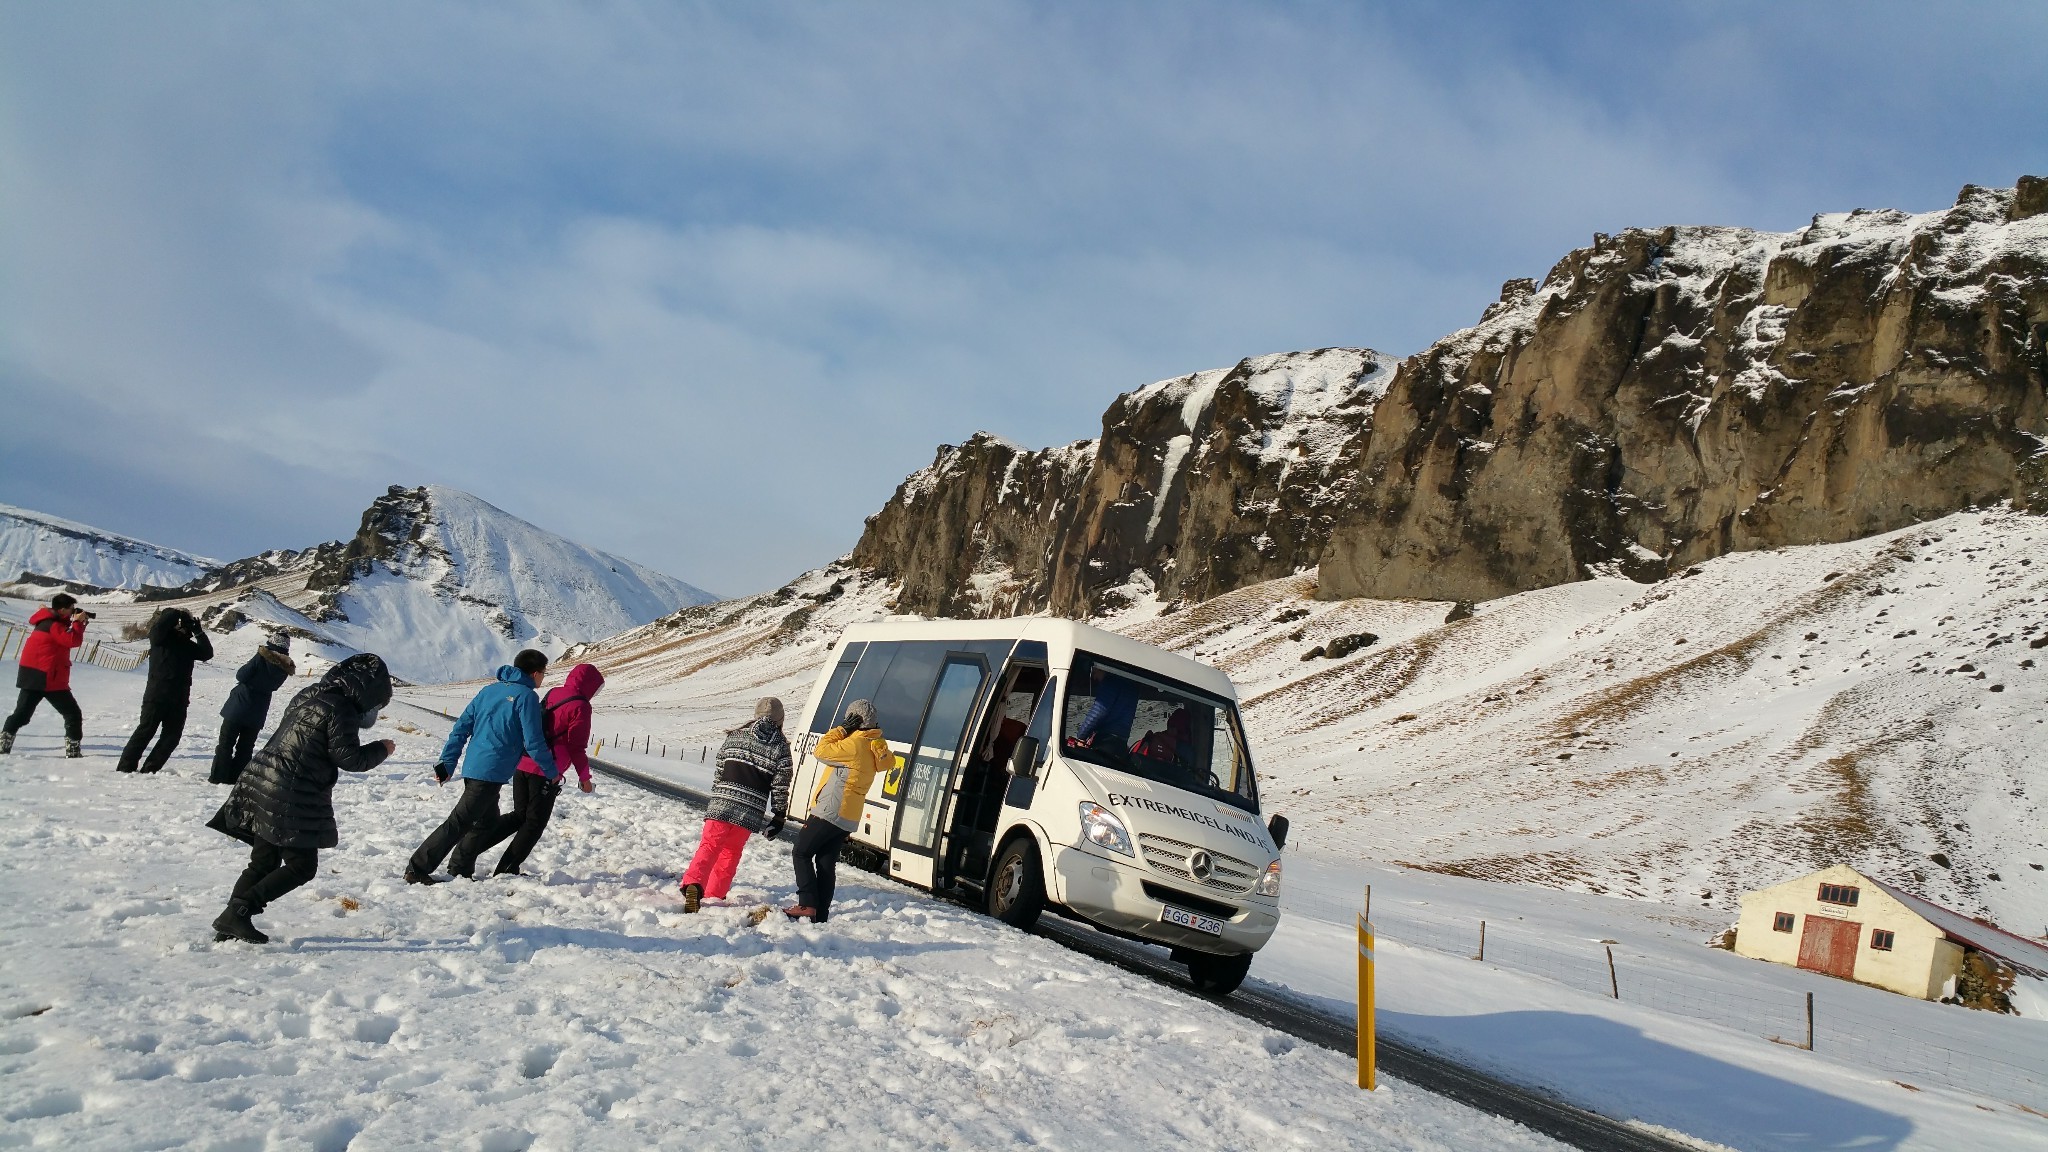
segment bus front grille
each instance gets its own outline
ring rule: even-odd
[[[1139,834],[1140,853],[1149,867],[1165,875],[1221,891],[1240,894],[1250,892],[1257,879],[1256,869],[1248,862],[1210,850],[1211,870],[1207,878],[1196,878],[1189,861],[1200,846],[1169,838],[1150,834]]]

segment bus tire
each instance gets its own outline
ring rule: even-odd
[[[1201,994],[1220,998],[1229,995],[1239,987],[1247,975],[1252,961],[1252,954],[1248,953],[1232,956],[1220,956],[1211,954],[1191,952],[1186,955],[1191,985]]]
[[[1028,930],[1037,922],[1047,903],[1038,851],[1034,840],[1026,834],[1010,841],[999,855],[988,887],[987,910],[990,915],[1014,927]]]

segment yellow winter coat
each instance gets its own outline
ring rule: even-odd
[[[822,737],[813,753],[831,769],[820,780],[813,793],[809,814],[851,832],[856,829],[866,796],[876,775],[893,767],[895,758],[879,727],[851,734],[836,726]]]

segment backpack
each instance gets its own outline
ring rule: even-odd
[[[544,705],[543,714],[543,732],[544,738],[551,748],[562,741],[562,734],[557,731],[555,724],[555,711],[571,702],[579,701],[588,702],[585,697],[572,695],[554,703]]]

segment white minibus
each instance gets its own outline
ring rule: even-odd
[[[824,774],[812,750],[854,699],[871,699],[896,761],[873,785],[847,851],[849,860],[920,888],[968,897],[1011,925],[1030,927],[1047,907],[1111,933],[1169,946],[1198,989],[1219,996],[1234,991],[1277,925],[1284,816],[1262,825],[1257,785],[1230,678],[1214,668],[1114,633],[1058,618],[983,621],[892,621],[852,626],[834,646],[796,723],[792,812],[801,816]]]

